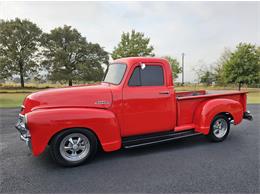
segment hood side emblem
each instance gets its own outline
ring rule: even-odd
[[[110,102],[103,100],[99,100],[95,102],[95,104],[102,105],[110,104]]]

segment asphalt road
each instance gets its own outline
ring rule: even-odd
[[[88,164],[74,168],[66,168],[60,167],[53,162],[47,150],[40,157],[34,157],[28,154],[28,151],[24,143],[19,140],[19,135],[13,126],[16,121],[19,109],[1,109],[0,144],[0,180],[1,184],[0,189],[0,193],[260,193],[260,162],[259,137],[260,127],[260,105],[251,105],[247,108],[253,113],[255,119],[253,122],[245,121],[240,126],[232,126],[231,132],[227,140],[221,143],[212,143],[207,141],[204,136],[199,136],[148,147],[128,150],[122,150],[110,153],[99,152],[95,160]]]

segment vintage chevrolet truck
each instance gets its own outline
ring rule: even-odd
[[[131,57],[116,60],[108,66],[103,82],[99,84],[45,90],[31,94],[25,98],[16,126],[21,134],[21,138],[29,147],[35,156],[41,154],[48,145],[52,157],[58,163],[64,166],[77,166],[93,158],[99,147],[108,152],[117,150],[121,148],[132,148],[157,143],[203,134],[213,141],[218,143],[226,139],[230,129],[230,124],[238,125],[244,119],[252,120],[252,116],[246,108],[246,92],[238,91],[212,94],[205,91],[175,92],[174,87],[171,68],[167,60],[159,58]]]

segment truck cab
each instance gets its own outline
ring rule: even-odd
[[[93,158],[99,145],[106,152],[117,150],[123,147],[130,148],[153,144],[196,135],[205,135],[211,140],[217,142],[224,141],[230,131],[230,124],[239,124],[243,118],[252,120],[252,116],[246,109],[246,92],[237,91],[221,93],[209,93],[204,90],[185,92],[175,92],[174,87],[171,67],[167,60],[159,58],[131,57],[116,60],[110,64],[106,72],[103,82],[98,84],[47,90],[31,94],[24,100],[18,122],[16,126],[21,133],[21,137],[31,149],[33,154],[37,156],[43,152],[48,145],[51,153],[55,161],[64,166],[77,166]]]
[[[121,115],[119,122],[122,129],[121,134],[123,137],[141,134],[144,134],[174,129],[176,122],[176,112],[175,93],[173,89],[173,84],[171,70],[166,60],[154,58],[128,58],[119,60],[109,66],[104,82],[109,83],[113,92],[113,100],[116,100],[116,97],[119,97],[119,102],[115,101],[111,109],[113,112]],[[110,78],[114,78],[117,76],[109,76],[116,73],[122,77],[116,83]],[[120,105],[121,112],[116,111],[118,102]],[[122,69],[119,74],[115,69]]]

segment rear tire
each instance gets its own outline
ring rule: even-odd
[[[215,116],[212,122],[210,127],[210,131],[208,135],[207,136],[210,141],[217,142],[221,142],[225,140],[229,133],[230,129],[230,123],[226,115],[221,114],[216,116]]]
[[[96,136],[90,131],[86,129],[77,128],[73,128],[59,133],[51,140],[50,147],[50,153],[54,161],[63,166],[69,167],[78,166],[82,164],[90,161],[95,155],[97,151],[97,147],[98,143]]]

